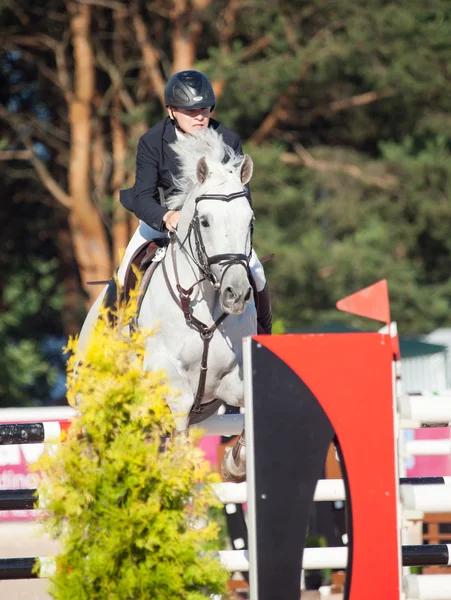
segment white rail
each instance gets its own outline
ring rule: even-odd
[[[434,424],[451,423],[451,397],[447,396],[425,395],[403,395],[398,398],[398,406],[400,418],[414,422],[423,423]]]
[[[451,597],[451,575],[447,574],[436,574],[432,575],[408,575],[403,578],[403,589],[406,596],[407,600],[449,600]]]
[[[314,501],[339,501],[345,499],[345,489],[343,480],[337,479],[332,479],[328,480],[322,480],[318,481],[314,497]],[[221,502],[225,504],[232,503],[238,504],[247,502],[247,487],[246,483],[235,484],[233,483],[220,483],[214,485],[215,492]]]
[[[309,570],[319,570],[324,568],[341,569],[346,569],[348,558],[348,549],[345,547],[331,547],[329,548],[304,548],[302,568]],[[230,551],[220,551],[218,554],[221,562],[225,569],[232,571],[240,571],[245,572],[249,570],[248,550],[232,550]]]
[[[420,439],[418,440],[411,440],[404,443],[402,447],[404,454],[408,456],[435,456],[451,454],[451,439]]]

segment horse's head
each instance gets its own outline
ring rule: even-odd
[[[183,205],[178,230],[178,236],[195,259],[200,269],[218,290],[221,306],[224,311],[231,314],[242,314],[252,298],[252,291],[248,276],[248,267],[251,250],[251,235],[253,212],[247,197],[245,186],[252,176],[253,164],[249,156],[237,156],[230,147],[225,146],[221,136],[211,129],[189,140],[187,144],[178,147],[191,152],[188,159],[185,153],[177,152],[181,158],[186,182],[188,171],[191,183],[190,190]],[[177,151],[178,142],[172,146]]]
[[[198,160],[197,177],[199,185],[199,193],[195,198],[195,209],[191,224],[196,246],[197,255],[207,273],[211,273],[212,282],[218,287],[222,309],[227,313],[242,314],[252,297],[252,291],[248,277],[248,267],[251,250],[251,231],[253,215],[244,187],[252,175],[252,160],[246,154],[239,169],[239,179],[235,177],[212,187],[208,185],[209,168],[205,156]]]

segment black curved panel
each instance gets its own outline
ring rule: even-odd
[[[251,590],[252,597],[261,600],[299,600],[299,595],[302,559],[310,509],[316,485],[323,470],[329,446],[334,437],[334,430],[324,410],[310,390],[290,367],[269,350],[252,340],[254,443],[254,470],[256,497],[255,523],[257,554],[257,577],[258,595]],[[268,429],[275,433],[277,445],[268,436]],[[265,398],[264,402],[259,403],[259,398]]]

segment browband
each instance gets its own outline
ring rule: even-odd
[[[208,194],[202,195],[197,197],[195,201],[196,205],[200,200],[219,200],[227,202],[237,198],[243,197],[247,197],[243,191],[239,191],[241,192],[236,192],[228,195],[224,194]]]

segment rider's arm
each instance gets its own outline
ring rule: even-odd
[[[135,183],[134,187],[124,193],[125,202],[124,205],[136,215],[136,217],[151,227],[159,231],[163,231],[165,227],[163,220],[164,215],[168,212],[167,208],[161,206],[156,199],[158,183],[158,170],[159,158],[157,149],[152,146],[143,136],[139,142],[137,151]]]

